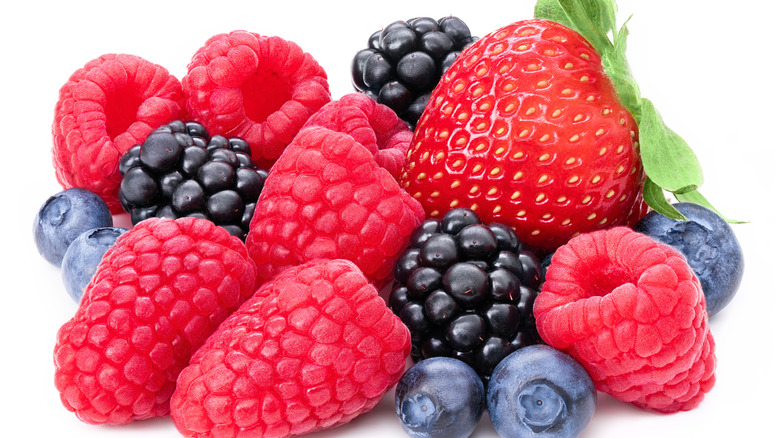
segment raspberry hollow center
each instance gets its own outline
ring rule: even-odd
[[[105,114],[106,120],[106,131],[108,135],[112,140],[127,131],[131,124],[137,120],[136,114],[138,109],[143,102],[143,98],[136,93],[123,89],[118,89],[106,96]]]
[[[603,260],[601,263],[592,265],[587,267],[581,266],[580,268],[586,279],[582,284],[587,285],[585,289],[586,297],[599,296],[606,296],[617,288],[628,283],[635,284],[633,277],[627,272],[619,266],[615,266],[607,260]]]
[[[286,81],[275,71],[260,70],[254,73],[245,81],[240,89],[244,102],[244,109],[246,113],[246,117],[256,123],[261,123],[266,120],[269,116],[281,108],[284,103],[292,99],[292,90],[290,84]]]

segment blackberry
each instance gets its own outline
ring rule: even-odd
[[[210,137],[204,126],[196,122],[174,121],[153,131],[142,144],[133,146],[120,159],[119,169],[123,177],[119,191],[119,198],[123,207],[131,216],[131,222],[135,224],[150,217],[166,217],[175,218],[189,216],[209,219],[243,241],[247,234],[254,209],[268,173],[255,165],[247,142],[237,137],[229,138],[219,135]]]
[[[508,226],[496,223],[484,224],[471,209],[452,209],[440,219],[428,219],[411,235],[411,245],[400,257],[395,266],[395,283],[389,298],[389,305],[408,327],[412,335],[412,357],[415,362],[435,356],[447,356],[457,358],[469,364],[487,382],[495,366],[506,356],[521,347],[542,342],[537,332],[532,306],[542,282],[542,266],[533,253],[526,251],[514,231]]]
[[[459,18],[450,16],[437,20],[427,17],[414,18],[407,21],[397,21],[371,35],[367,48],[359,51],[354,57],[352,63],[353,88],[370,96],[375,100],[393,109],[401,118],[414,127],[422,113],[433,89],[460,52],[472,44],[478,38],[472,36],[468,26]]]

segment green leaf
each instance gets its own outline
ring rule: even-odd
[[[726,221],[733,224],[743,224],[748,222],[736,220],[731,219],[727,218],[721,213],[697,190],[693,190],[688,192],[680,194],[674,194],[676,199],[681,202],[690,202],[698,204],[709,209],[713,211],[723,218]]]
[[[672,219],[679,220],[687,220],[687,218],[669,203],[665,197],[662,189],[649,178],[647,178],[644,183],[643,190],[643,196],[646,203],[654,210]]]
[[[577,31],[591,43],[601,55],[612,50],[612,44],[607,35],[607,33],[615,29],[615,18],[617,6],[614,0],[538,0],[535,9],[535,17],[552,20],[571,28]]]
[[[639,87],[634,78],[629,66],[626,54],[627,40],[629,32],[626,24],[629,20],[626,20],[615,38],[614,50],[603,55],[602,59],[602,63],[606,72],[612,81],[621,102],[637,119],[641,109],[641,96]]]
[[[535,6],[534,13],[535,18],[551,20],[573,29],[576,28],[558,0],[538,0]]]
[[[661,188],[676,194],[682,194],[698,188],[703,182],[703,175],[701,167],[693,151],[683,139],[666,126],[653,104],[647,99],[642,99],[640,108],[639,131],[639,140],[642,163],[646,174],[651,180]]]

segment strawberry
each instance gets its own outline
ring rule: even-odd
[[[539,253],[551,252],[577,234],[618,225],[633,225],[646,210],[642,194],[642,184],[645,177],[638,149],[638,127],[631,113],[621,102],[617,92],[602,66],[600,54],[583,36],[570,28],[549,20],[534,19],[514,23],[490,33],[461,54],[436,87],[417,127],[401,180],[402,186],[421,203],[429,217],[440,217],[453,207],[469,207],[489,222],[499,222],[512,226],[529,248]]]

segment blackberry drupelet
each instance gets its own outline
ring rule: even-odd
[[[410,247],[401,255],[395,266],[395,283],[389,298],[389,305],[407,326],[412,334],[412,357],[415,362],[435,356],[455,357],[469,364],[486,382],[497,364],[510,353],[524,346],[541,343],[533,314],[533,303],[542,282],[541,264],[533,253],[523,250],[523,245],[510,227],[497,223],[483,224],[477,214],[469,209],[461,208],[451,210],[440,219],[428,219],[412,234]]]
[[[359,51],[354,57],[352,63],[353,88],[370,96],[375,100],[393,109],[401,118],[414,127],[422,113],[432,90],[460,52],[473,43],[478,38],[472,36],[468,27],[460,18],[449,16],[437,20],[427,17],[414,18],[407,21],[397,21],[371,35],[368,42],[368,48]]]
[[[196,122],[174,121],[153,131],[142,144],[133,146],[121,158],[119,168],[123,177],[119,191],[119,198],[124,209],[130,213],[133,225],[150,217],[166,217],[175,218],[188,216],[205,218],[224,228],[231,234],[245,240],[255,206],[267,176],[267,171],[257,168],[251,156],[250,148],[246,141],[237,137],[229,138],[219,135],[210,137],[204,126]]]

